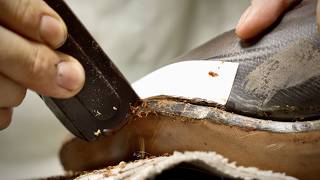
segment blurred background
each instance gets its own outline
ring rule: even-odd
[[[243,11],[249,6],[249,0],[169,0],[137,0],[133,1],[125,0],[66,0],[70,7],[81,20],[101,46],[122,72],[131,82],[162,66],[173,62],[173,58],[209,40],[219,34],[234,28]],[[64,174],[59,161],[58,153],[64,139],[68,132],[34,92],[29,91],[22,105],[16,108],[11,126],[0,132],[0,179],[24,179]]]

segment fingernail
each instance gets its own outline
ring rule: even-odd
[[[56,80],[58,85],[61,87],[70,91],[74,91],[80,89],[83,85],[85,76],[84,73],[83,67],[77,62],[62,62],[57,65],[57,75]]]
[[[56,48],[63,44],[65,40],[67,35],[65,25],[57,19],[47,15],[45,15],[41,18],[40,27],[40,36],[42,40],[50,45],[51,47]]]
[[[236,27],[236,29],[239,29],[246,21],[251,11],[251,7],[250,5],[242,15]]]

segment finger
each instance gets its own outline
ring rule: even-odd
[[[4,76],[0,74],[0,108],[13,107],[17,106],[21,103],[24,98],[26,93],[26,89],[14,82]]]
[[[11,122],[12,114],[12,108],[0,108],[0,130],[2,130],[9,126],[10,122]]]
[[[0,5],[1,9],[0,14],[0,22],[8,28],[13,30],[18,33],[31,39],[40,42],[46,43],[52,47],[56,48],[62,44],[65,40],[67,36],[67,30],[66,26],[63,21],[57,13],[53,10],[42,0],[0,0]]]
[[[298,3],[300,1],[295,0],[252,0],[251,5],[243,14],[240,19],[236,28],[236,33],[239,38],[244,39],[249,39],[256,36],[262,32],[276,21],[279,16],[290,7]]]
[[[0,26],[0,38],[2,42],[0,44],[0,72],[24,87],[29,88],[45,96],[50,96],[58,98],[65,98],[73,96],[82,88],[84,81],[84,70],[78,61],[70,56],[53,51],[49,48],[47,46],[27,40],[12,32]]]

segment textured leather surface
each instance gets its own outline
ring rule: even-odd
[[[316,0],[307,0],[302,2],[287,13],[275,23],[273,27],[259,37],[246,42],[241,41],[236,36],[233,29],[215,38],[196,49],[186,54],[179,58],[180,60],[199,59],[206,59],[240,63],[232,91],[226,106],[227,110],[250,116],[267,119],[291,121],[317,119],[320,114],[320,98],[319,94],[320,90],[320,36],[317,29],[316,18]]]
[[[160,156],[166,153],[172,154],[175,151],[183,152],[188,151],[204,151],[202,152],[214,151],[241,166],[258,168],[262,170],[271,170],[275,172],[282,172],[300,179],[319,179],[320,173],[320,140],[319,121],[303,122],[281,122],[260,120],[253,118],[242,116],[227,112],[218,108],[205,105],[194,104],[186,102],[181,99],[157,98],[153,97],[144,101],[143,105],[134,108],[134,112],[137,116],[131,116],[129,122],[125,127],[114,134],[109,136],[103,136],[100,140],[89,143],[80,139],[76,138],[71,139],[65,142],[60,151],[60,160],[65,170],[80,171],[100,168],[104,168],[110,165],[115,165],[122,161],[129,162],[141,158],[143,159],[149,156]],[[316,129],[304,129],[304,127],[313,127]]]

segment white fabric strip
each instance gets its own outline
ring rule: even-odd
[[[209,102],[214,102],[223,105],[225,105],[229,97],[238,67],[239,63],[205,60],[194,60],[190,61],[184,61],[168,65],[157,70],[149,74],[132,84],[132,86],[141,98],[146,98],[159,95],[165,95],[190,99],[198,98],[203,99]]]

